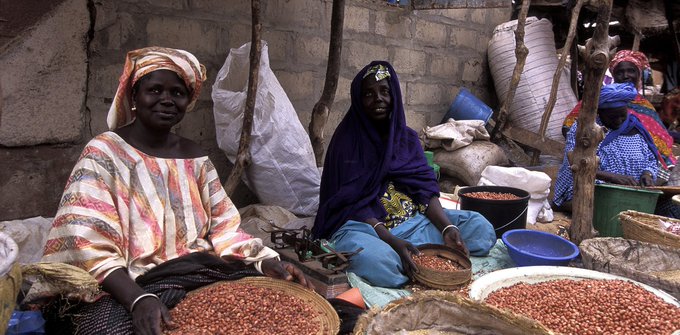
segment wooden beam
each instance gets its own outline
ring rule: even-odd
[[[308,128],[317,166],[319,167],[323,165],[324,146],[324,130],[334,99],[336,93],[341,62],[342,41],[344,18],[345,0],[334,0],[333,3],[331,23],[331,32],[328,55],[329,53],[325,81],[322,94],[319,100],[313,108],[310,124]]]
[[[577,27],[578,19],[584,0],[578,0],[573,9],[567,37],[564,46],[563,46],[560,60],[553,76],[552,86],[548,102],[543,113],[538,134],[540,135],[542,141],[546,140],[545,135],[550,117],[556,102],[558,88],[560,78],[566,64],[567,57],[571,48],[572,43],[574,39]],[[534,154],[532,161],[532,165],[537,165],[540,152]]]
[[[241,176],[247,167],[251,164],[250,143],[256,97],[258,82],[260,59],[261,59],[261,31],[262,25],[260,21],[260,0],[251,0],[252,20],[252,39],[250,51],[250,59],[249,78],[243,122],[236,159],[230,174],[224,186],[226,193],[233,198],[233,193],[241,178]]]
[[[433,9],[445,9],[468,8],[504,8],[508,6],[509,1],[505,0],[412,0],[413,8],[418,10]]]
[[[505,127],[508,116],[508,110],[511,106],[521,77],[528,53],[529,53],[528,48],[524,45],[525,25],[526,19],[531,1],[529,0],[524,0],[522,3],[520,13],[517,22],[517,27],[514,33],[516,46],[515,49],[516,62],[505,99],[500,108],[496,124],[491,133],[491,138],[496,139]]]
[[[559,158],[563,157],[565,144],[559,142],[539,135],[528,130],[517,127],[506,127],[503,132],[503,135],[521,144],[538,150],[542,153],[551,155]],[[533,166],[537,164],[532,161]]]

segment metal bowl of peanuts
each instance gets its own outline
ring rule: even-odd
[[[292,335],[305,334],[315,335],[338,334],[340,322],[338,315],[328,301],[315,292],[295,283],[266,277],[247,277],[236,281],[222,281],[195,290],[170,311],[173,321],[178,327],[167,331],[163,334],[209,334],[213,335],[224,334],[288,334]]]
[[[458,289],[469,282],[472,276],[470,259],[462,252],[444,245],[432,244],[424,244],[417,247],[421,255],[412,255],[412,259],[416,264],[419,271],[412,274],[416,281],[428,287],[443,290],[454,290]]]
[[[470,298],[538,321],[556,333],[567,334],[606,334],[667,335],[673,334],[680,329],[680,303],[668,293],[624,277],[579,268],[550,266],[534,266],[500,270],[487,274],[476,280],[470,286]]]

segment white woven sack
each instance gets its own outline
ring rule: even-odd
[[[310,140],[302,125],[292,104],[269,66],[268,49],[266,42],[262,40],[262,52],[259,71],[258,84],[251,137],[250,150],[252,161],[243,177],[244,181],[264,205],[279,205],[297,215],[308,216],[315,215],[318,208],[320,173],[317,167]],[[212,93],[217,142],[232,163],[235,161],[238,149],[247,92],[249,63],[250,42],[238,48],[230,50],[229,54],[214,83]]]
[[[538,133],[542,117],[549,99],[554,74],[559,62],[556,52],[552,27],[550,20],[531,17],[526,19],[524,42],[529,51],[512,104],[509,108],[509,124],[514,126]],[[517,19],[497,26],[488,45],[488,62],[493,79],[497,95],[501,103],[505,100],[516,61],[514,32],[517,26]],[[546,131],[546,137],[564,143],[564,138],[561,132],[562,124],[566,116],[578,102],[571,88],[569,80],[570,76],[568,69],[564,69],[558,84],[557,98]]]
[[[19,249],[17,245],[11,237],[4,233],[0,232],[0,278],[6,275],[11,269],[17,257]]]

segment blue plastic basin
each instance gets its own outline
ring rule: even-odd
[[[570,261],[579,255],[579,249],[575,244],[559,236],[549,233],[539,231],[524,229],[517,229],[508,231],[503,234],[501,239],[507,247],[509,255],[517,266],[528,266],[543,265],[564,266],[568,265]]]

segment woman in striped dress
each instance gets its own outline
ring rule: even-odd
[[[187,291],[213,282],[260,274],[298,282],[311,287],[300,270],[289,264],[278,260],[278,254],[239,229],[240,219],[238,211],[222,187],[217,173],[206,152],[197,144],[170,131],[194,106],[205,78],[205,69],[192,54],[182,50],[156,47],[150,47],[129,52],[116,94],[106,120],[111,130],[95,137],[85,147],[69,178],[45,248],[43,261],[68,263],[83,268],[99,281],[107,295],[73,312],[74,333],[83,334],[160,334],[162,326],[172,325],[168,310],[182,299]]]

